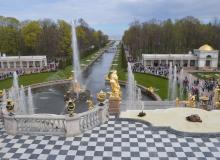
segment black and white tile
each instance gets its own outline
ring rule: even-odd
[[[44,136],[17,135],[15,136],[7,135],[3,127],[2,122],[0,122],[0,159],[6,160],[21,159],[37,159],[44,160],[46,159],[51,160],[55,159],[62,160],[64,159],[69,160],[103,160],[121,160],[139,160],[156,159],[154,160],[179,159],[185,160],[192,159],[199,159],[203,160],[210,159],[220,159],[220,138],[196,137],[185,137],[174,134],[162,129],[155,129],[152,127],[142,123],[133,121],[119,120],[110,119],[107,123],[88,131],[81,135],[74,137]]]

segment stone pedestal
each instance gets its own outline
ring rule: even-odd
[[[65,130],[66,128],[66,135],[67,137],[74,136],[81,134],[80,128],[80,124],[79,120],[80,120],[78,116],[77,115],[73,115],[76,117],[69,117],[69,115],[65,115],[66,124],[65,128],[66,126]]]
[[[14,116],[12,116],[4,115],[4,123],[5,129],[7,134],[14,135],[16,135],[17,131],[17,122]]]
[[[119,115],[120,113],[120,99],[112,98],[110,98],[109,101],[109,114],[112,115]]]

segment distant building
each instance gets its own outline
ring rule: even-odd
[[[46,66],[47,66],[47,60],[46,56],[6,56],[5,54],[1,54],[0,52],[0,69],[5,69],[22,68],[42,68]]]
[[[166,65],[170,64],[171,61],[173,65],[174,65],[182,67],[195,67],[201,69],[206,69],[210,68],[213,69],[218,67],[218,59],[219,51],[217,50],[215,50],[210,46],[206,44],[197,49],[194,49],[193,52],[194,53],[190,52],[187,54],[142,54],[142,60],[144,65],[147,66],[151,66]]]

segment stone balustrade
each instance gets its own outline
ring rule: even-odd
[[[78,114],[74,114],[73,118],[68,116],[70,115],[65,115],[45,114],[23,115],[15,115],[9,116],[8,114],[4,114],[4,124],[6,132],[13,135],[20,134],[42,135],[53,135],[70,136],[74,136],[80,134],[89,129],[91,129],[102,124],[107,121],[108,117],[108,105],[107,105],[100,107],[101,106],[96,106],[93,110]]]

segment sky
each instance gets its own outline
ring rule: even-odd
[[[205,23],[212,21],[216,18],[220,18],[220,0],[151,0],[0,0],[0,15],[14,17],[20,20],[26,20],[28,19],[35,20],[47,18],[50,18],[54,20],[63,19],[69,22],[73,19],[83,18],[90,26],[101,30],[105,33],[111,36],[119,36],[123,35],[124,31],[129,27],[129,24],[135,20],[139,20],[141,22],[153,19],[157,19],[162,20],[170,18],[174,20],[188,16],[193,16],[199,19]]]

